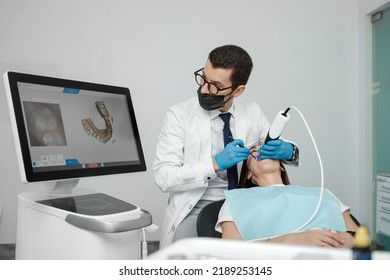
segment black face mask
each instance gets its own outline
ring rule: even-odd
[[[209,111],[221,108],[225,106],[226,102],[227,102],[233,97],[232,93],[233,94],[234,91],[229,94],[225,95],[208,94],[202,93],[201,92],[201,87],[199,87],[197,91],[199,103],[202,108],[208,111]],[[226,97],[230,95],[232,95],[232,96],[225,101],[224,100],[225,96]]]

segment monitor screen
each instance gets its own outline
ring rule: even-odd
[[[145,171],[146,167],[142,148],[129,89],[122,87],[22,73],[8,72],[4,74],[4,81],[10,113],[21,178],[23,182],[55,181],[93,176]]]

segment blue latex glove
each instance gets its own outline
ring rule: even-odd
[[[249,148],[244,147],[244,142],[240,139],[236,139],[225,146],[225,148],[219,153],[215,156],[215,159],[221,171],[233,166],[240,162],[244,160],[249,156],[250,152]]]
[[[261,149],[258,150],[261,159],[272,159],[287,160],[291,159],[293,151],[293,145],[280,139],[276,139],[278,140],[272,140],[267,143],[262,145]]]

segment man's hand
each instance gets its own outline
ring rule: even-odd
[[[225,148],[219,153],[215,156],[215,160],[217,163],[221,171],[231,167],[244,160],[249,156],[250,152],[249,148],[244,147],[244,142],[240,139],[236,139],[225,146]]]
[[[263,144],[259,150],[258,151],[260,154],[260,158],[263,159],[273,159],[286,160],[290,160],[292,157],[293,149],[293,145],[280,139],[276,139],[278,140],[272,140],[267,143],[268,144]]]

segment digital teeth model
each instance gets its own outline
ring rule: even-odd
[[[100,142],[105,143],[107,142],[111,139],[113,130],[108,110],[105,105],[103,101],[96,101],[95,104],[98,111],[100,115],[103,119],[105,123],[105,129],[98,129],[95,125],[91,118],[86,119],[82,119],[81,122],[84,128],[84,130],[87,134],[92,136],[98,140]]]

